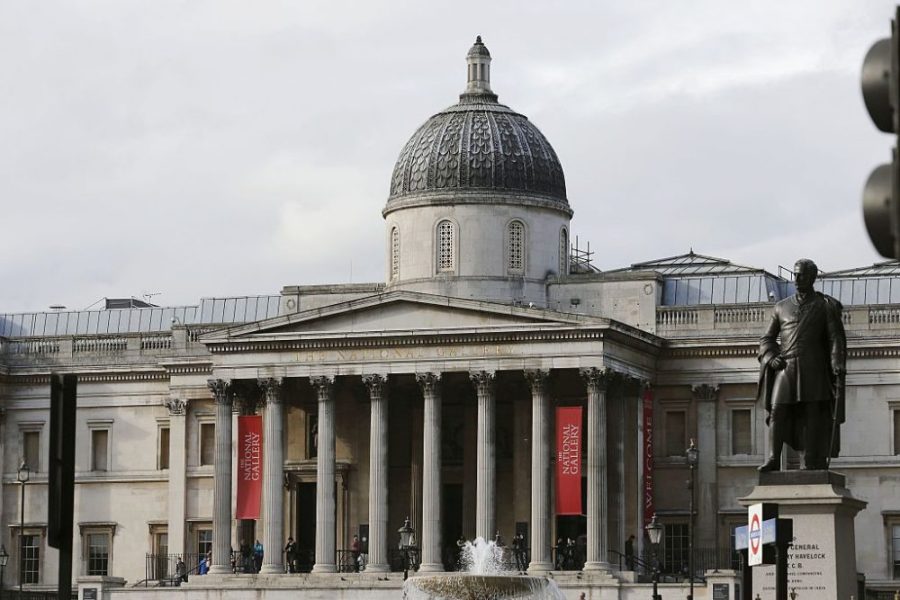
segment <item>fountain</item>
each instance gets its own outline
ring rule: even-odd
[[[464,570],[459,572],[430,575],[421,575],[412,577],[405,582],[403,596],[407,600],[499,600],[510,599],[563,600],[564,596],[553,581],[546,578],[520,575],[507,568],[503,560],[504,548],[491,541],[479,537],[473,542],[466,542],[461,549],[461,566]]]

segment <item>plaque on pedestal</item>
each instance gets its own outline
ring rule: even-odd
[[[823,470],[780,471],[760,473],[759,485],[746,497],[739,500],[743,506],[759,503],[773,503],[778,505],[779,517],[792,519],[794,539],[788,554],[788,590],[796,593],[797,600],[844,600],[857,594],[857,578],[855,556],[854,517],[867,503],[853,497],[847,488],[844,475]],[[774,566],[754,568],[752,597],[774,598],[775,580]]]

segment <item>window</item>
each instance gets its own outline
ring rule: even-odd
[[[689,529],[687,521],[682,523],[668,523],[664,524],[664,553],[666,570],[670,573],[686,573],[689,565]]]
[[[438,223],[438,237],[437,270],[440,272],[447,272],[455,270],[455,263],[454,259],[455,249],[454,237],[455,235],[453,222],[445,220]]]
[[[200,466],[214,465],[215,453],[215,423],[200,423]]]
[[[737,409],[731,411],[731,453],[734,455],[742,454],[747,455],[753,454],[752,449],[752,434],[751,430],[752,414],[750,409]]]
[[[400,241],[399,230],[396,226],[391,229],[391,237],[390,241],[391,247],[390,253],[391,259],[391,281],[395,280],[399,278],[400,262]]]
[[[23,577],[23,583],[28,584],[38,584],[40,576],[40,563],[41,535],[33,533],[29,533],[26,531],[22,538],[23,564],[22,563]]]
[[[110,536],[109,532],[92,532],[84,534],[86,569],[86,575],[101,576],[109,575],[110,557]]]
[[[208,527],[202,527],[197,530],[197,552],[199,556],[203,556],[212,551],[213,530]]]
[[[900,455],[900,410],[893,410],[893,431],[894,435],[893,440],[893,451],[894,455]]]
[[[32,472],[36,472],[40,471],[40,431],[22,431],[22,458],[29,467]]]
[[[109,431],[106,429],[91,429],[91,471],[109,471],[109,466],[108,457]]]
[[[524,267],[525,227],[521,221],[513,221],[508,224],[507,239],[507,269],[509,273],[524,273]]]
[[[686,412],[682,410],[677,411],[667,411],[664,413],[665,419],[665,427],[664,431],[665,439],[665,456],[684,456],[686,448]]]
[[[170,445],[170,428],[167,426],[161,426],[158,431],[158,470],[165,470],[169,469]]]
[[[569,248],[567,230],[563,227],[560,232],[559,245],[559,274],[564,275],[568,274],[568,264]]]

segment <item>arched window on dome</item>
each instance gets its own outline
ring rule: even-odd
[[[559,245],[559,275],[564,276],[568,274],[569,246],[567,229],[563,227],[560,232]]]
[[[525,267],[525,226],[521,221],[515,220],[509,223],[507,227],[507,270],[509,274],[520,274],[524,273]]]
[[[437,252],[436,259],[438,272],[453,272],[455,269],[455,260],[456,244],[455,237],[456,233],[454,223],[448,220],[443,220],[438,223],[437,230],[437,242],[436,246]]]
[[[390,278],[392,282],[399,278],[400,264],[400,241],[399,228],[395,226],[391,229],[390,238],[390,257],[391,273]]]

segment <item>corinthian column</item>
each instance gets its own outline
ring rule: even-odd
[[[333,388],[334,376],[311,377],[312,386],[317,390],[318,402],[317,494],[316,509],[316,539],[314,573],[336,573],[335,556],[335,434]]]
[[[534,370],[526,370],[525,376],[531,390],[532,400],[531,471],[531,527],[530,536],[531,560],[528,570],[532,572],[544,572],[552,570],[550,535],[550,428],[551,418],[546,390],[548,371]]]
[[[423,422],[423,483],[422,506],[421,556],[420,572],[439,572],[444,571],[441,554],[441,530],[440,526],[441,506],[441,413],[440,374],[429,372],[415,375],[417,380],[422,389],[424,399]]]
[[[587,468],[587,541],[585,571],[610,570],[607,561],[608,547],[607,464],[607,439],[606,392],[613,375],[610,369],[584,368],[579,371],[587,386],[588,413],[587,432],[588,449]]]
[[[376,374],[363,376],[363,380],[368,389],[371,403],[370,429],[369,508],[369,539],[368,544],[369,560],[365,571],[378,572],[389,572],[387,555],[388,487],[387,481],[388,473],[388,423],[386,377]]]
[[[216,407],[215,420],[215,447],[213,517],[213,548],[212,563],[209,570],[210,574],[231,574],[231,534],[232,516],[231,512],[232,460],[232,389],[231,380],[215,379],[208,381],[208,386],[213,394]]]
[[[263,547],[268,549],[264,556],[261,573],[284,573],[284,568],[281,549],[282,543],[284,504],[284,495],[282,487],[284,473],[283,466],[283,413],[281,393],[282,385],[282,378],[265,378],[257,381],[264,394],[265,409],[264,426],[264,449],[263,456],[265,524]]]
[[[486,540],[492,540],[496,529],[495,496],[495,409],[494,386],[495,376],[493,372],[479,371],[471,373],[470,377],[476,388],[478,401],[477,436],[476,519],[476,535]]]
[[[168,409],[170,417],[169,426],[169,446],[167,450],[169,458],[168,469],[169,473],[168,490],[168,534],[169,548],[172,552],[182,554],[185,550],[186,474],[186,458],[185,454],[186,444],[186,412],[187,402],[183,399],[173,396],[164,403]]]

